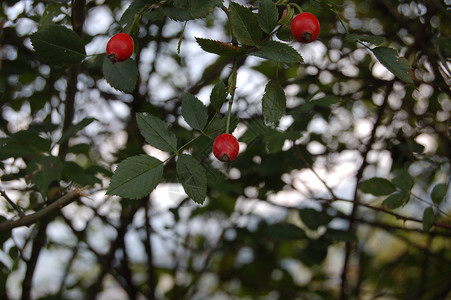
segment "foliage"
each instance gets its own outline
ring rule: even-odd
[[[95,299],[99,297],[138,299],[352,299],[386,297],[397,299],[444,299],[451,296],[450,217],[449,185],[450,165],[450,62],[448,17],[449,5],[438,1],[346,1],[343,5],[327,0],[295,1],[143,0],[104,2],[77,0],[69,2],[27,1],[3,1],[0,8],[0,98],[2,106],[0,157],[2,183],[0,292],[3,299],[21,298]],[[304,10],[316,14],[322,26],[318,40],[307,45],[292,41],[289,27],[292,17]],[[108,38],[119,32],[127,32],[134,37],[135,52],[131,59],[112,64],[104,53]],[[241,141],[239,157],[231,163],[218,162],[211,153],[214,139],[224,132],[233,133]],[[51,254],[54,278],[45,278],[41,261]],[[108,294],[110,286],[115,286],[115,295]]]

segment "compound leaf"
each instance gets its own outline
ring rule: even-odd
[[[138,77],[138,69],[136,64],[133,59],[128,59],[124,61],[113,64],[109,59],[105,56],[103,64],[103,73],[105,78],[110,85],[117,90],[124,92],[129,93],[133,91],[136,85]]]
[[[304,208],[299,210],[299,214],[304,224],[309,228],[313,230],[317,230],[319,226],[323,226],[328,224],[332,219],[333,218],[324,212],[321,212],[312,208]]]
[[[185,154],[181,154],[178,158],[176,165],[177,174],[180,181],[187,195],[194,201],[199,204],[203,203],[206,197],[207,189],[207,178],[205,170],[197,160],[190,155]]]
[[[73,31],[66,27],[58,25],[48,25],[43,27],[31,35],[30,37],[33,47],[37,53],[46,63],[60,65],[70,65],[79,63],[86,57],[86,53],[82,39]]]
[[[446,195],[448,188],[447,184],[443,183],[439,183],[441,184],[437,184],[433,189],[431,193],[431,197],[432,201],[436,204],[440,204],[444,199]]]
[[[301,239],[305,239],[307,237],[304,231],[299,227],[293,224],[285,222],[281,222],[283,223],[278,223],[270,225],[266,228],[266,232],[269,236],[275,240],[282,242],[286,242],[293,241]]]
[[[266,41],[262,46],[260,51],[255,54],[268,59],[283,63],[299,63],[303,62],[302,56],[292,47],[284,43],[276,41]]]
[[[278,21],[278,11],[275,5],[272,0],[261,0],[259,5],[259,9],[258,20],[260,27],[264,32],[270,34],[274,29],[277,25]]]
[[[423,215],[423,230],[425,231],[429,231],[432,227],[435,221],[435,215],[434,211],[432,207],[429,207],[425,209]]]
[[[246,45],[255,46],[259,44],[262,34],[258,22],[257,17],[248,8],[233,2],[230,5],[231,23],[232,29],[236,37],[239,42]]]
[[[155,116],[149,115],[145,113],[138,113],[136,116],[138,127],[142,136],[143,136],[146,142],[158,149],[164,151],[168,152],[172,152],[177,150],[177,139],[174,133],[170,131],[168,125],[162,120]]]
[[[163,165],[161,161],[153,157],[146,155],[141,155],[137,156],[133,156],[126,159],[119,163],[112,177],[107,193],[109,195],[115,195],[131,199],[138,199],[149,195],[156,187],[162,178],[163,172]]]
[[[368,193],[377,196],[388,195],[394,192],[395,192],[396,188],[395,187],[391,182],[386,179],[377,177],[376,177],[369,179],[360,183],[359,185],[359,189],[364,193]]]
[[[413,75],[411,69],[410,71],[410,66],[405,58],[398,57],[396,49],[385,47],[377,47],[371,50],[373,53],[380,62],[383,65],[391,72],[400,79],[407,83],[413,83],[413,78],[412,80]]]
[[[403,205],[409,200],[409,196],[406,192],[402,191],[401,192],[397,192],[390,195],[383,201],[383,205],[385,205],[387,209],[395,209],[402,206]]]
[[[32,183],[36,186],[39,192],[45,197],[49,186],[54,180],[59,180],[61,175],[63,166],[62,163],[58,157],[50,156],[39,156],[31,161],[27,167],[27,171],[28,177]]]
[[[265,90],[262,101],[262,110],[263,116],[266,122],[270,123],[277,124],[282,116],[285,114],[286,108],[286,98],[285,93],[281,85],[276,81],[272,80],[267,83]]]
[[[393,180],[393,184],[400,189],[404,191],[410,191],[412,188],[414,184],[414,180],[407,170],[401,170],[401,171]]]
[[[222,56],[238,56],[244,53],[245,50],[243,48],[233,45],[233,44],[209,39],[201,38],[196,37],[196,40],[199,45],[204,51]]]
[[[384,43],[385,39],[384,37],[371,35],[357,34],[346,34],[346,40],[347,40],[351,42],[359,41],[367,42],[371,43],[375,45],[379,45],[383,43]]]
[[[206,126],[208,119],[208,115],[206,106],[196,97],[190,94],[186,94],[182,101],[181,109],[182,115],[184,119],[188,124],[192,128],[196,130],[202,130]]]
[[[94,118],[85,118],[76,124],[74,124],[67,129],[62,136],[58,142],[60,144],[65,142],[69,140],[69,138],[74,136],[76,133],[89,125],[97,119]]]
[[[210,95],[210,102],[212,107],[217,111],[219,111],[224,103],[227,101],[227,92],[226,87],[223,81],[219,81],[213,88]]]

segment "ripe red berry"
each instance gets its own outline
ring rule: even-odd
[[[309,43],[314,41],[318,37],[320,30],[320,24],[316,16],[308,12],[303,12],[294,18],[291,23],[291,32],[294,38],[298,41],[302,43]]]
[[[132,37],[126,33],[118,33],[111,38],[107,44],[106,50],[108,57],[112,63],[120,62],[130,58],[133,53],[134,47],[134,43]]]
[[[234,160],[237,156],[239,151],[239,144],[237,140],[232,134],[225,133],[218,136],[215,140],[213,144],[213,153],[218,160],[225,162],[230,162]]]

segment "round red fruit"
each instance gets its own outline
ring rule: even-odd
[[[218,160],[225,162],[230,162],[234,160],[237,156],[239,151],[239,144],[237,140],[232,134],[225,133],[218,136],[215,140],[213,144],[213,153]]]
[[[129,34],[125,33],[118,33],[111,38],[107,44],[106,50],[108,57],[112,63],[121,62],[130,58],[133,53],[134,48],[134,44],[133,39]]]
[[[294,38],[298,41],[302,43],[308,43],[312,42],[317,39],[320,31],[320,24],[316,16],[311,13],[307,12],[303,12],[294,18],[291,23],[291,32]]]

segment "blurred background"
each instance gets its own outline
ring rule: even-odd
[[[163,181],[146,199],[132,200],[104,195],[118,161],[144,152],[164,161],[169,155],[143,142],[136,125],[135,114],[142,111],[159,117],[175,132],[181,146],[197,135],[181,117],[180,104],[185,92],[195,95],[208,107],[213,86],[231,74],[232,59],[204,52],[196,42],[195,36],[227,42],[232,41],[227,15],[219,6],[190,21],[172,19],[157,10],[144,14],[135,41],[136,49],[133,57],[140,71],[136,89],[131,94],[114,90],[103,77],[102,64],[108,39],[122,30],[120,20],[130,7],[147,1],[2,1],[0,6],[1,42],[0,97],[1,104],[0,137],[3,145],[14,142],[22,151],[12,153],[5,147],[0,151],[1,183],[0,214],[3,222],[40,210],[53,194],[79,187],[88,187],[80,198],[56,214],[28,227],[23,226],[1,232],[0,289],[3,299],[451,299],[451,244],[449,184],[450,163],[451,1],[311,1],[291,1],[319,18],[322,28],[318,39],[309,45],[287,40],[302,56],[305,63],[285,65],[255,56],[239,57],[236,96],[232,112],[238,120],[234,134],[240,140],[240,155],[229,166],[217,161],[211,153],[211,138],[199,138],[189,150],[199,154],[208,176],[208,197],[201,206],[188,198],[177,180],[174,159],[166,162]],[[50,21],[70,27],[84,40],[88,57],[80,65],[64,67],[43,63],[32,48],[29,36]],[[393,48],[411,65],[414,84],[405,84],[385,68],[366,47],[377,47],[369,41],[355,42],[346,33],[382,37],[381,45]],[[261,102],[267,81],[275,78],[285,89],[288,111],[277,126],[267,126],[262,119]],[[37,154],[58,157],[62,162],[61,177],[55,178],[45,195],[30,182]],[[378,176],[394,182],[398,194],[388,201],[387,194],[358,190],[356,183]],[[64,143],[58,143],[68,125],[88,118],[96,119]],[[173,0],[162,6],[181,10],[192,1]],[[439,184],[445,197],[437,200],[433,191]],[[234,1],[258,9],[259,1]],[[280,1],[280,16],[287,4]]]

